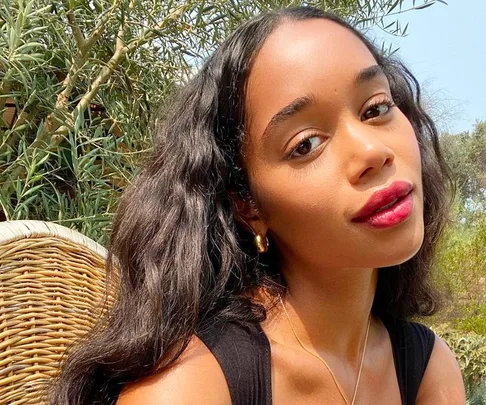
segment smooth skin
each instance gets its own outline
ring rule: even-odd
[[[376,62],[366,46],[350,31],[331,21],[315,19],[283,23],[267,39],[257,56],[249,78],[246,97],[248,134],[243,153],[252,191],[258,203],[247,203],[235,198],[238,220],[253,232],[268,235],[282,254],[282,272],[291,290],[284,301],[293,325],[306,348],[325,359],[331,368],[350,402],[357,376],[369,314],[375,294],[378,268],[400,264],[414,256],[422,245],[424,233],[420,151],[412,126],[405,116],[393,103],[387,78],[376,67]],[[186,404],[230,405],[231,401],[224,375],[215,358],[198,338],[194,337],[189,346],[174,366],[160,374],[126,387],[119,399],[117,405]],[[301,349],[281,308],[276,306],[262,326],[271,343],[273,405],[327,404],[340,405],[344,403],[328,371],[320,361]],[[400,396],[389,335],[379,319],[373,316],[356,404],[401,405]],[[465,395],[461,373],[454,355],[440,337],[436,336],[434,348],[419,390],[417,405],[465,405]],[[407,220],[391,228],[375,229],[351,220],[375,190],[388,186],[397,179],[413,183],[413,212]],[[268,299],[263,291],[255,291],[256,297],[266,304]],[[275,120],[275,115],[284,108],[288,111],[284,119]]]

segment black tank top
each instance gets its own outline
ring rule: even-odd
[[[221,367],[227,382],[233,405],[272,405],[271,376],[271,357],[270,344],[260,324],[225,323],[209,327],[197,334],[213,354]],[[435,337],[434,332],[422,324],[394,319],[382,320],[388,331],[391,342],[396,372],[401,395],[402,405],[415,405],[418,389],[428,363],[434,345]]]

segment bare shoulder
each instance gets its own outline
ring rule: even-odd
[[[160,405],[164,404],[179,405],[197,404],[206,405],[230,405],[231,401],[229,392],[224,375],[216,359],[200,339],[194,336],[186,349],[176,363],[168,369],[158,374],[132,384],[127,385],[122,391],[116,405]]]
[[[431,404],[438,405],[464,405],[466,402],[464,386],[461,371],[455,356],[444,340],[435,334],[435,341],[433,350],[419,390],[417,401],[417,405],[427,405]]]

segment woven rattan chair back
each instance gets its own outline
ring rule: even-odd
[[[45,389],[59,371],[60,361],[66,349],[91,329],[100,314],[105,295],[105,267],[106,249],[78,232],[56,224],[38,221],[12,221],[0,223],[0,405],[45,404]]]

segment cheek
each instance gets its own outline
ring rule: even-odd
[[[263,210],[269,214],[269,220],[267,224],[273,234],[283,240],[299,238],[304,238],[311,233],[317,232],[323,234],[322,229],[336,229],[333,223],[341,215],[339,211],[340,203],[337,192],[331,190],[339,190],[339,186],[336,182],[337,176],[330,169],[325,171],[313,169],[309,166],[301,170],[296,170],[286,167],[266,171],[264,175],[256,175],[254,179],[255,185],[258,189],[258,198]]]
[[[421,152],[418,139],[412,126],[406,116],[402,114],[403,124],[404,128],[403,132],[405,136],[394,147],[397,157],[399,157],[412,173],[416,173],[421,189],[421,177],[422,169]]]
[[[325,265],[331,267],[335,267],[349,262],[348,253],[348,244],[342,244],[346,240],[351,241],[352,235],[343,218],[343,197],[338,191],[343,186],[336,183],[335,177],[330,176],[331,171],[322,176],[322,171],[314,170],[305,176],[300,174],[272,176],[272,181],[260,181],[261,193],[260,202],[265,211],[270,213],[268,222],[269,234],[282,254],[284,260],[295,260],[313,266]]]
[[[400,128],[400,133],[404,134],[400,138],[403,144],[400,149],[396,150],[395,151],[397,155],[400,155],[401,151],[407,152],[410,156],[416,163],[420,163],[420,149],[417,137],[414,129],[411,123],[408,118],[404,115],[402,111],[398,109],[399,113],[398,124]]]

